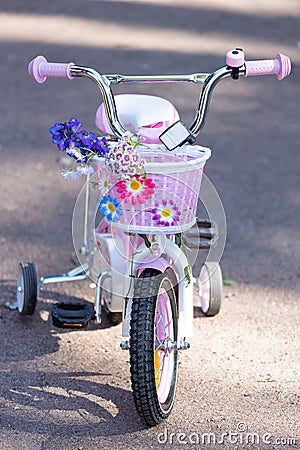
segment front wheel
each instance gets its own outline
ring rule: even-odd
[[[178,358],[177,340],[178,328],[178,318],[175,293],[170,280],[167,275],[153,269],[145,269],[136,283],[132,304],[130,328],[130,363],[132,390],[137,411],[145,423],[150,426],[157,425],[168,417],[172,409],[176,390]]]

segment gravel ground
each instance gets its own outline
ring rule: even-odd
[[[0,175],[1,189],[0,212],[0,374],[0,450],[137,449],[166,448],[261,449],[300,448],[299,415],[299,296],[300,292],[299,195],[299,51],[297,47],[300,14],[298,1],[179,0],[60,1],[2,0],[0,8],[0,85]],[[244,79],[237,83],[227,80],[217,88],[206,127],[198,142],[215,150],[205,170],[220,195],[227,217],[227,242],[222,261],[224,277],[235,281],[231,286],[225,286],[222,309],[218,317],[207,319],[195,309],[194,332],[190,350],[181,354],[178,387],[175,405],[170,418],[162,425],[149,429],[142,424],[135,410],[130,385],[128,354],[119,349],[121,326],[111,327],[107,322],[79,331],[54,329],[49,318],[52,304],[59,300],[92,300],[93,294],[87,283],[52,286],[42,291],[34,317],[24,318],[4,307],[6,301],[14,301],[18,261],[35,261],[39,275],[62,273],[74,266],[71,233],[72,212],[81,182],[65,182],[60,175],[59,155],[50,142],[47,130],[54,122],[75,116],[84,121],[87,128],[93,128],[94,113],[100,101],[95,87],[86,81],[49,80],[40,87],[27,76],[26,65],[36,54],[45,54],[50,61],[71,61],[100,69],[105,73],[177,73],[213,70],[223,65],[225,52],[237,46],[244,48],[248,59],[272,59],[278,51],[290,56],[293,63],[293,75],[279,83],[275,77]],[[165,96],[174,102],[185,122],[191,121],[198,94],[197,86],[154,85],[149,93]],[[130,92],[148,92],[145,86],[130,87]]]

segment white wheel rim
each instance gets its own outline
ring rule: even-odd
[[[160,342],[162,342],[165,338],[170,339],[173,343],[174,339],[173,318],[172,310],[169,297],[164,288],[161,288],[159,294],[156,311],[155,330],[155,350],[161,354],[159,356],[160,360],[160,364],[157,369],[160,373],[159,377],[160,379],[157,388],[158,401],[163,404],[167,399],[170,392],[173,376],[173,372],[175,363],[174,354],[174,350],[170,353],[159,352]],[[157,373],[155,373],[156,377]]]
[[[17,303],[18,311],[21,313],[23,311],[24,305],[24,279],[23,274],[21,268],[20,268],[18,273],[17,282]]]
[[[199,278],[199,289],[200,305],[203,312],[205,313],[209,310],[210,304],[210,280],[208,271],[206,267],[207,266],[203,266],[200,273]]]

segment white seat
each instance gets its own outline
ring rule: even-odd
[[[121,94],[115,96],[115,101],[119,119],[125,129],[134,133],[139,132],[144,138],[144,142],[151,143],[160,143],[159,138],[160,134],[168,127],[179,119],[179,115],[172,103],[167,100],[160,97],[137,94]],[[113,134],[108,123],[103,102],[98,109],[96,115],[96,126],[107,134]]]

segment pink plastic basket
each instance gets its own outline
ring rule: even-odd
[[[153,194],[143,203],[132,204],[130,200],[125,201],[120,200],[120,190],[117,184],[120,180],[113,175],[103,159],[96,159],[95,163],[100,189],[103,185],[107,186],[106,193],[102,191],[102,195],[107,195],[117,200],[120,204],[121,214],[118,221],[114,222],[114,226],[128,232],[143,233],[153,233],[158,229],[167,234],[172,234],[186,231],[194,225],[203,169],[206,161],[211,155],[210,149],[198,146],[185,145],[171,152],[158,145],[148,145],[139,152],[146,161],[145,169],[147,176],[155,185]]]

